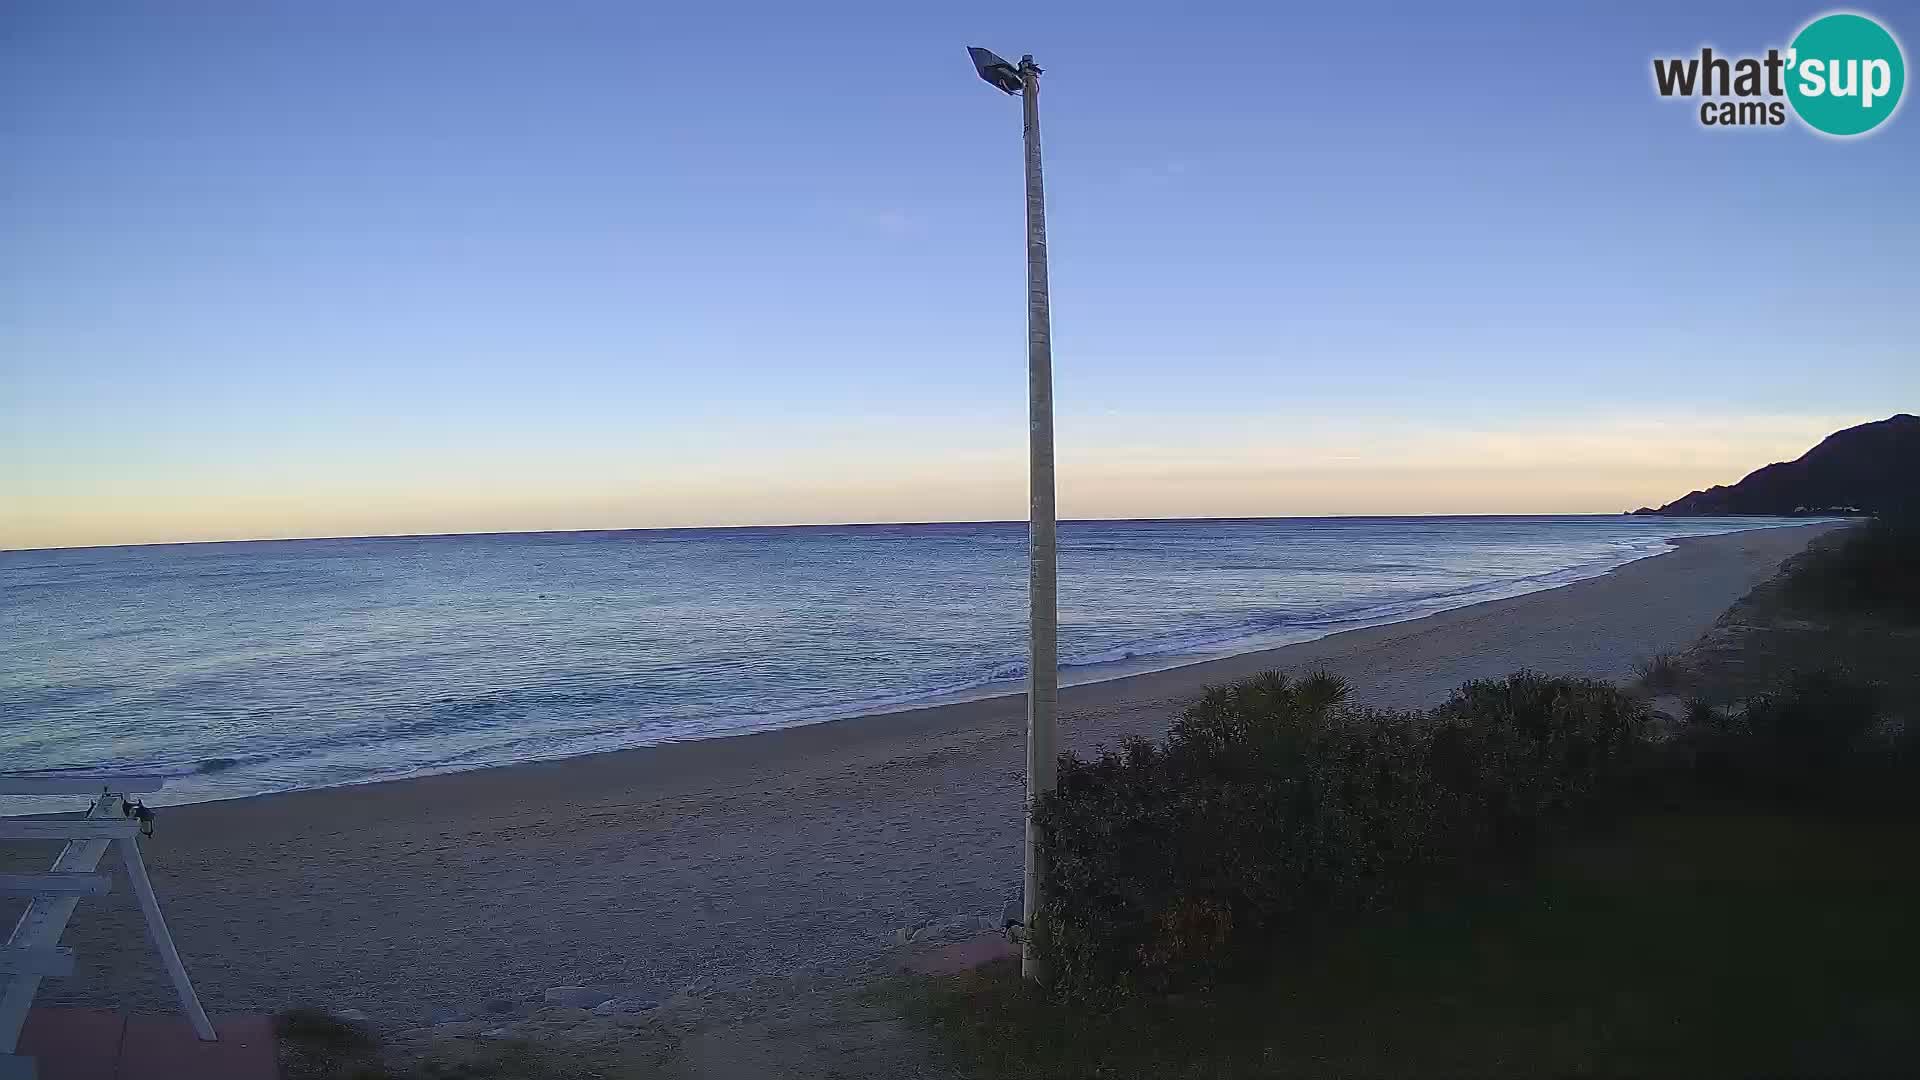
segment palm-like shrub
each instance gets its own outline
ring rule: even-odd
[[[1429,762],[1438,785],[1454,804],[1447,812],[1453,826],[1470,831],[1453,835],[1454,845],[1508,852],[1527,849],[1538,840],[1540,829],[1579,809],[1619,775],[1646,743],[1647,708],[1604,681],[1546,677],[1522,671],[1506,679],[1474,681],[1463,686],[1430,715]]]

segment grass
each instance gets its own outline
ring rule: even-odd
[[[1674,693],[1682,687],[1685,679],[1685,662],[1679,655],[1671,653],[1659,653],[1637,666],[1638,684],[1656,695]]]
[[[345,1021],[319,1010],[292,1009],[276,1017],[280,1068],[284,1080],[648,1080],[668,1074],[658,1049],[639,1045],[569,1047],[538,1045],[522,1040],[453,1039],[439,1042],[425,1060],[395,1062],[365,1026]]]
[[[1492,883],[1413,913],[1347,926],[1290,949],[1273,980],[1197,998],[1145,999],[1103,1014],[1061,1007],[1027,988],[1010,965],[957,979],[901,984],[909,1014],[936,1033],[964,1074],[984,1078],[1423,1076],[1598,1076],[1905,1075],[1920,1047],[1920,869],[1902,853],[1920,849],[1920,825],[1808,820],[1723,807],[1644,816],[1566,850],[1519,879]]]

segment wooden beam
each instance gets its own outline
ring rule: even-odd
[[[108,840],[133,837],[139,834],[140,824],[136,819],[83,819],[79,818],[45,819],[0,818],[0,839],[63,840],[89,839]]]
[[[111,891],[112,879],[108,873],[0,873],[0,895],[21,896],[94,896],[105,895]]]
[[[0,774],[0,795],[34,796],[39,795],[83,795],[98,796],[107,792],[119,794],[142,794],[160,790],[165,783],[166,777],[146,774],[101,774],[34,775]]]
[[[61,947],[49,947],[26,949],[15,947],[0,947],[0,974],[19,974],[60,977],[71,976],[75,965],[75,954],[71,948]]]

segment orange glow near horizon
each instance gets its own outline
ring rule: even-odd
[[[245,466],[55,470],[12,467],[1,485],[0,549],[305,537],[960,520],[1021,520],[1025,515],[1025,448],[921,447],[910,452],[853,440],[791,448],[775,469],[764,460],[661,461],[610,451],[573,458],[514,455],[276,462]],[[1706,421],[1696,418],[1622,420],[1461,431],[1402,431],[1368,440],[1320,429],[1287,440],[1217,437],[1176,446],[1120,445],[1106,431],[1089,430],[1077,445],[1063,434],[1059,478],[1060,513],[1065,518],[1146,518],[1362,515],[1614,513],[1673,500],[1697,488],[1734,482],[1758,466],[1798,456],[1831,431],[1870,418],[1822,416]]]

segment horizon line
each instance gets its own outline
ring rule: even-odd
[[[933,521],[862,521],[735,524],[572,529],[470,530],[453,532],[249,537],[199,540],[171,540],[113,544],[54,545],[0,548],[0,554],[43,551],[77,551],[159,547],[348,541],[420,540],[468,537],[566,535],[605,533],[656,533],[793,529],[917,527],[948,525],[1026,525],[1029,520],[989,518]],[[1181,516],[1146,516],[1103,518],[1059,518],[1059,523],[1191,522],[1239,522],[1293,520],[1356,520],[1424,518],[1603,518],[1636,516],[1634,511],[1574,513],[1450,513]],[[1790,517],[1795,515],[1679,515],[1699,517],[1766,518]]]

